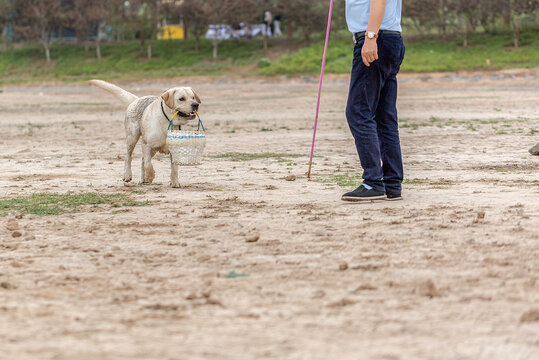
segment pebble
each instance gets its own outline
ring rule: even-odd
[[[293,174],[290,175],[285,178],[286,181],[295,181],[297,178],[297,176]]]
[[[251,243],[258,242],[260,238],[260,236],[259,234],[255,234],[253,235],[248,237],[244,240],[248,243]]]
[[[8,290],[12,290],[16,288],[13,284],[6,282],[1,282],[0,284],[0,288],[2,288]]]
[[[349,267],[348,263],[343,261],[344,262],[339,263],[339,269],[340,271],[344,271],[348,269]]]
[[[535,156],[539,156],[539,143],[537,144],[533,147],[529,149],[530,154],[534,155]]]
[[[520,317],[520,322],[538,322],[539,320],[539,309],[532,309],[522,314],[521,319]]]
[[[22,236],[22,233],[18,231],[14,231],[12,234],[13,239],[14,238],[18,238]]]
[[[422,281],[418,283],[417,284],[414,290],[414,293],[418,295],[427,297],[431,298],[435,297],[440,296],[440,295],[433,281],[429,279],[429,280]]]
[[[6,225],[6,229],[9,231],[12,231],[19,230],[19,226],[18,222],[14,219],[9,219]]]

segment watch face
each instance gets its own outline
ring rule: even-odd
[[[368,38],[372,39],[373,37],[374,39],[375,33],[371,32],[370,32],[367,33]]]

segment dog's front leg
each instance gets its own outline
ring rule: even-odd
[[[181,187],[180,184],[178,177],[178,165],[173,163],[172,160],[172,155],[171,157],[171,183],[170,183],[172,188],[179,188]]]
[[[152,149],[149,145],[145,144],[142,147],[143,154],[142,167],[142,182],[151,184],[155,177],[155,172],[153,167],[151,163],[152,157],[155,155],[156,151]]]

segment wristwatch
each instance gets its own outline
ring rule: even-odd
[[[371,39],[376,39],[378,38],[378,34],[374,32],[370,32],[368,30],[365,34],[366,38]]]

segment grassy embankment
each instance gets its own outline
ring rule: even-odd
[[[401,70],[411,72],[424,72],[470,70],[491,70],[509,68],[530,68],[539,67],[539,31],[531,31],[522,34],[521,40],[522,46],[516,50],[513,46],[511,34],[500,34],[496,35],[482,34],[472,35],[469,48],[463,48],[459,39],[444,41],[437,39],[414,41],[406,41],[406,56]],[[323,44],[317,44],[299,50],[295,54],[285,55],[277,62],[262,64],[267,66],[261,69],[261,73],[269,75],[274,74],[309,74],[319,72],[321,54],[323,50]],[[332,43],[328,52],[327,69],[328,73],[344,74],[349,73],[352,60],[351,44],[349,39],[342,39]]]
[[[12,83],[46,81],[79,81],[97,77],[105,79],[124,78],[160,78],[193,75],[221,75],[225,74],[262,75],[313,75],[319,72],[323,41],[316,41],[314,45],[303,47],[280,56],[279,51],[283,41],[274,42],[271,51],[271,61],[267,59],[260,41],[226,41],[219,46],[220,56],[216,62],[211,60],[212,44],[203,40],[200,53],[193,52],[194,45],[193,41],[155,41],[153,47],[154,59],[149,61],[140,54],[140,45],[135,42],[120,44],[116,43],[104,44],[102,49],[103,59],[96,61],[94,51],[85,52],[83,46],[65,45],[54,46],[52,52],[53,63],[49,66],[45,63],[41,49],[35,46],[0,51],[0,83]],[[518,49],[513,48],[511,34],[505,33],[495,35],[479,34],[471,36],[469,49],[462,48],[458,39],[444,41],[433,39],[407,42],[407,55],[401,71],[420,72],[539,67],[539,31],[529,31],[522,34],[522,47]],[[352,49],[350,37],[341,32],[332,39],[329,50],[327,68],[328,73],[344,74],[350,72]]]

